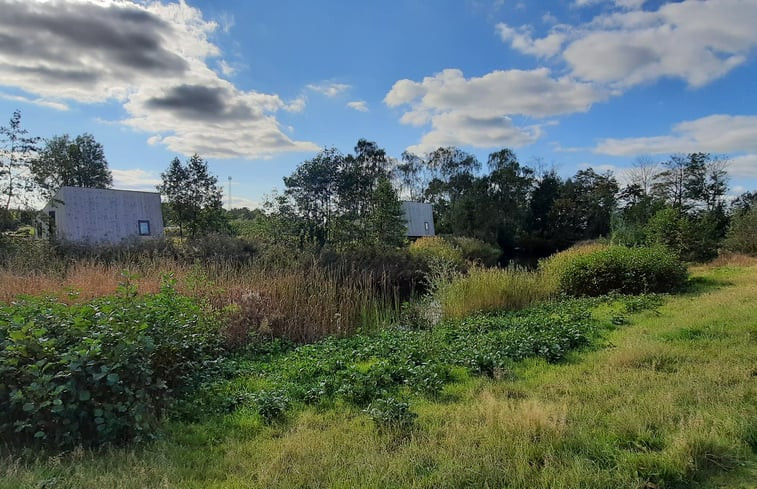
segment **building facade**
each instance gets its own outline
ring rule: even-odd
[[[425,236],[434,236],[435,234],[433,215],[433,209],[431,204],[407,201],[402,203],[404,213],[407,224],[407,236],[410,238],[417,238]]]
[[[164,236],[164,231],[160,197],[159,193],[123,190],[71,187],[62,187],[42,210],[43,218],[38,227],[38,236],[52,236],[63,241],[96,244],[115,244]]]

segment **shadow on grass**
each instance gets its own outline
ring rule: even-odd
[[[680,295],[698,295],[718,290],[724,287],[734,285],[733,282],[726,280],[709,276],[694,276],[689,279],[682,291]]]

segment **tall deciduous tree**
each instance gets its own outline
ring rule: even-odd
[[[36,151],[39,138],[27,136],[28,130],[21,128],[21,112],[17,110],[12,115],[8,126],[0,126],[0,194],[4,199],[3,207],[7,212],[14,200],[23,199],[33,189],[34,183],[29,174],[29,168],[31,160]]]
[[[69,186],[93,188],[109,188],[112,184],[112,175],[109,169],[102,145],[96,141],[92,135],[85,133],[72,139],[66,134],[48,139],[37,157],[32,161],[31,170],[35,183],[41,188],[44,195],[49,198],[63,186]]]
[[[157,187],[164,196],[170,210],[169,217],[179,225],[181,235],[187,230],[191,236],[228,230],[228,224],[222,206],[222,190],[217,181],[217,177],[209,173],[206,161],[195,153],[183,166],[178,158],[174,158],[165,172],[161,174],[162,184]]]

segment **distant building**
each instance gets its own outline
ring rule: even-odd
[[[97,244],[117,244],[123,242],[163,236],[164,232],[160,197],[159,193],[110,189],[102,189],[75,187],[62,187],[42,210],[43,219],[38,226],[38,236],[52,236],[64,241]]]
[[[427,203],[411,202],[406,201],[402,203],[404,213],[407,224],[407,236],[410,238],[416,238],[426,236],[435,236],[432,205]]]

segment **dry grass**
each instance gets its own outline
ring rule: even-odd
[[[105,265],[92,261],[83,261],[70,266],[62,277],[51,274],[35,273],[24,275],[8,270],[0,270],[0,301],[8,303],[21,295],[45,295],[55,297],[64,302],[80,302],[113,294],[126,279],[137,288],[139,293],[154,293],[158,291],[165,276],[173,276],[180,292],[197,298],[224,315],[225,332],[230,342],[236,345],[244,344],[256,334],[286,338],[298,342],[309,342],[331,335],[342,335],[352,333],[358,328],[370,329],[392,320],[399,307],[399,298],[385,281],[368,275],[353,274],[347,277],[337,272],[330,272],[315,266],[306,269],[286,270],[269,270],[250,267],[244,268],[216,265],[190,267],[166,259],[127,271],[115,265]]]

